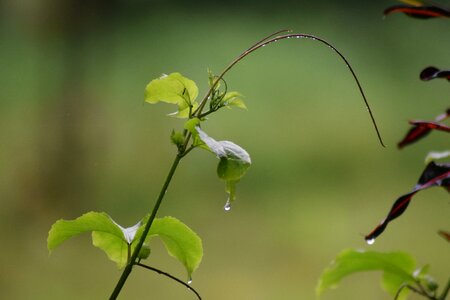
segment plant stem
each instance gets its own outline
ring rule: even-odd
[[[149,270],[151,270],[157,273],[168,277],[174,280],[183,285],[194,293],[195,293],[198,299],[201,300],[203,300],[202,299],[199,293],[193,288],[188,284],[179,279],[168,273],[153,267],[137,262],[136,265],[140,266]]]
[[[343,54],[331,44],[322,38],[309,34],[284,34],[273,37],[275,35],[286,31],[287,30],[282,30],[264,38],[246,50],[233,60],[222,72],[216,79],[199,105],[199,106],[193,113],[193,115],[200,117],[207,102],[215,87],[228,71],[248,55],[261,48],[284,39],[297,38],[305,38],[320,42],[334,51],[345,63],[352,75],[356,83],[370,117],[372,123],[376,132],[377,137],[381,145],[385,147],[382,137],[375,119],[367,99],[357,76],[350,64]]]
[[[445,300],[450,290],[450,277],[449,279],[446,286],[441,295],[438,299],[439,300]]]
[[[153,222],[170,183],[180,161],[182,159],[184,150],[178,152],[173,162],[169,172],[162,187],[156,202],[154,206],[148,221],[147,222],[141,237],[136,246],[127,265],[126,266],[109,299],[113,300],[117,298],[128,277],[131,272],[136,260]]]

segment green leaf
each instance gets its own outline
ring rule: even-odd
[[[343,278],[357,272],[378,270],[383,272],[382,286],[393,296],[403,284],[410,284],[415,282],[413,275],[415,264],[414,259],[408,254],[400,252],[382,253],[370,251],[347,249],[340,253],[329,267],[324,271],[319,280],[316,290],[318,297],[327,289],[336,287],[341,280]]]
[[[404,282],[403,278],[400,277],[395,274],[387,272],[383,272],[381,281],[381,285],[384,290],[388,292],[392,295],[396,295],[396,294],[405,282]],[[407,288],[403,288],[402,290],[396,299],[397,300],[402,300],[407,299],[408,295],[410,294],[410,290]]]
[[[220,160],[217,169],[218,177],[226,181],[226,190],[229,195],[229,200],[228,205],[235,200],[235,184],[244,176],[251,164],[251,159],[247,151],[246,151],[241,147],[229,141],[217,141],[206,134],[201,128],[197,126],[195,128],[201,141],[203,141],[209,150],[215,154]]]
[[[178,111],[173,113],[171,115],[183,118],[188,117],[191,109],[195,109],[198,104],[194,101],[198,95],[198,88],[195,82],[183,76],[179,73],[172,73],[168,75],[164,75],[157,79],[152,80],[146,87],[145,92],[145,101],[152,104],[160,102],[172,103],[178,105]]]
[[[184,136],[182,132],[177,132],[179,131],[172,130],[172,132],[170,138],[172,143],[178,147],[184,144],[185,140],[184,141]]]
[[[174,217],[166,217],[160,218],[154,220],[146,239],[147,244],[153,236],[159,236],[163,242],[168,253],[182,263],[186,269],[189,278],[191,278],[191,274],[197,269],[202,259],[203,253],[202,241],[197,234],[186,225]],[[142,234],[143,226],[142,226],[136,235],[135,240],[136,242]]]
[[[138,256],[139,259],[147,259],[149,256],[151,252],[151,248],[146,244],[144,243],[141,248],[139,253]]]
[[[193,134],[198,134],[195,128],[197,126],[200,124],[200,119],[196,118],[191,118],[193,119],[189,119],[184,125],[184,128]]]
[[[47,242],[47,246],[50,252],[57,247],[63,242],[68,239],[75,236],[86,232],[95,231],[107,233],[124,241],[126,240],[122,231],[106,213],[89,212],[74,220],[59,220],[53,224],[49,232]]]
[[[114,235],[108,233],[96,231],[92,231],[92,242],[95,247],[97,247],[105,252],[109,259],[116,263],[118,268],[121,269],[125,267],[128,261],[130,254],[131,249],[129,249],[129,244],[123,240]]]
[[[142,225],[141,221],[131,227],[125,228],[116,223],[112,220],[117,227],[121,230],[125,239],[112,235],[108,233],[95,231],[92,232],[92,239],[93,245],[99,248],[104,251],[110,260],[114,261],[119,269],[123,268],[128,262],[129,258],[131,255],[131,251],[130,244],[135,240],[135,236],[137,231]]]
[[[233,106],[235,106],[242,109],[247,109],[247,108],[242,98],[243,97],[239,92],[233,91],[235,92],[227,92],[222,100],[223,105],[228,107]]]
[[[241,159],[229,158],[221,157],[218,165],[217,170],[218,177],[224,180],[229,181],[237,181],[244,176],[246,172],[250,166],[250,162]]]
[[[208,84],[211,88],[216,80],[217,80],[218,76],[214,75],[212,71],[208,68],[207,73],[208,71]],[[214,90],[218,90],[220,87],[220,80],[216,85],[214,89]]]
[[[55,223],[50,230],[47,243],[50,251],[54,249],[67,239],[86,232],[92,232],[92,244],[105,252],[109,259],[115,262],[119,268],[123,268],[126,264],[129,256],[129,246],[135,238],[136,232],[141,226],[141,222],[131,227],[125,228],[114,222],[110,216],[102,212],[89,212],[74,220],[60,220]]]

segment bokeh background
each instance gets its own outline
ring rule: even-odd
[[[0,252],[0,289],[1,299],[106,299],[121,274],[102,252],[91,246],[89,234],[69,240],[49,256],[46,246],[47,231],[58,218],[72,219],[88,211],[107,211],[120,225],[132,226],[151,208],[177,149],[169,141],[170,130],[182,127],[183,121],[165,116],[175,108],[164,105],[143,104],[144,86],[152,79],[175,70],[196,81],[204,94],[207,84],[207,67],[218,73],[236,56],[259,38],[283,28],[324,37],[344,53],[359,76],[388,147],[380,147],[355,83],[343,62],[329,48],[309,40],[286,40],[261,49],[236,66],[226,77],[229,88],[243,93],[249,110],[220,110],[203,128],[216,139],[228,139],[244,147],[252,155],[253,165],[238,187],[237,201],[229,213],[222,210],[226,200],[223,183],[215,177],[216,157],[204,151],[194,151],[181,163],[158,216],[171,215],[180,219],[202,236],[205,254],[200,268],[194,273],[193,285],[205,299],[315,299],[315,286],[323,269],[344,248],[359,248],[386,251],[407,251],[416,257],[418,265],[431,264],[431,272],[441,284],[449,278],[449,245],[435,233],[440,229],[449,229],[449,196],[443,189],[433,189],[417,194],[405,215],[393,222],[372,247],[365,244],[363,238],[385,215],[395,199],[412,188],[424,167],[423,160],[428,151],[449,149],[448,136],[433,132],[426,140],[400,151],[395,146],[408,129],[407,119],[432,119],[448,107],[449,84],[441,79],[425,83],[418,80],[418,73],[427,66],[449,67],[450,23],[444,20],[414,20],[398,14],[383,20],[382,10],[395,1],[242,1],[64,0],[5,0],[0,3],[0,221],[3,242]],[[194,295],[183,287],[156,274],[136,268],[123,290],[122,299],[195,299]],[[326,292],[321,299],[391,299],[379,287],[379,272],[359,274],[343,281],[338,289]],[[149,263],[184,279],[184,268],[167,254],[156,239]]]

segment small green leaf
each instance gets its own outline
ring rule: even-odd
[[[145,92],[145,101],[152,104],[162,101],[167,103],[178,104],[178,111],[170,115],[182,118],[188,117],[191,110],[198,106],[195,100],[198,95],[198,88],[195,82],[183,76],[179,73],[172,73],[168,75],[164,75],[157,79],[152,80],[146,87]]]
[[[136,232],[142,226],[140,222],[131,227],[125,228],[116,223],[110,216],[102,212],[89,212],[74,220],[59,220],[53,225],[49,233],[48,240],[48,249],[51,251],[61,244],[61,243],[70,238],[85,232],[92,232],[92,244],[105,252],[109,259],[115,262],[120,269],[125,266],[130,255],[129,249],[130,245],[135,238]]]
[[[233,106],[235,106],[242,109],[247,109],[247,108],[242,98],[243,97],[240,93],[233,91],[235,92],[227,92],[222,100],[223,105],[228,107]]]
[[[200,124],[200,119],[196,118],[191,118],[193,119],[189,119],[184,125],[184,128],[193,134],[198,134],[195,128],[197,126]]]
[[[216,80],[217,80],[218,76],[214,75],[212,71],[208,68],[207,73],[208,71],[208,84],[211,88]],[[214,91],[219,90],[221,83],[220,85],[220,80],[215,86]]]
[[[149,256],[151,252],[151,248],[146,244],[143,244],[142,248],[141,248],[139,253],[138,256],[139,259],[147,259]]]
[[[342,278],[357,272],[378,270],[384,273],[382,285],[393,296],[403,284],[415,283],[415,279],[412,274],[415,266],[415,261],[410,255],[400,252],[382,253],[370,251],[347,249],[340,253],[329,267],[324,271],[319,280],[316,290],[318,297],[327,289],[336,287]]]
[[[383,289],[392,295],[395,295],[399,290],[405,283],[403,279],[395,274],[387,272],[383,272],[381,281],[381,285]],[[396,299],[397,300],[402,300],[407,299],[408,295],[410,294],[410,290],[407,288],[403,288]]]
[[[190,279],[192,273],[197,269],[201,261],[203,254],[202,242],[198,235],[186,225],[177,219],[172,217],[165,217],[163,218],[159,218],[154,220],[146,239],[147,244],[153,236],[159,236],[163,242],[168,253],[182,263],[186,269]],[[139,239],[142,234],[144,224],[136,234],[135,241]],[[147,216],[145,220],[149,220]]]
[[[250,166],[250,162],[239,159],[222,157],[221,157],[218,165],[217,170],[218,177],[226,181],[237,181],[244,176],[246,172]]]
[[[179,146],[183,145],[185,140],[184,141],[184,136],[182,132],[180,132],[173,130],[170,137],[171,141],[174,145]]]
[[[229,194],[229,198],[228,205],[235,200],[235,185],[245,174],[251,164],[250,154],[241,147],[229,141],[217,141],[206,134],[201,128],[197,126],[195,128],[201,141],[203,141],[209,150],[215,154],[220,160],[217,169],[218,177],[226,181],[226,190]]]
[[[107,233],[120,239],[125,241],[125,237],[122,231],[106,213],[89,212],[74,220],[59,220],[52,225],[48,236],[47,245],[50,252],[66,240],[72,237],[86,232],[95,231]]]

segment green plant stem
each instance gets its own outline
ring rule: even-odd
[[[441,295],[438,299],[439,300],[445,300],[450,290],[450,277],[449,279],[446,286]]]
[[[156,202],[154,206],[148,221],[145,226],[143,233],[134,250],[129,261],[124,270],[111,295],[109,299],[112,300],[116,299],[118,296],[134,266],[139,253],[146,238],[152,224],[156,216],[158,210],[165,195],[169,185],[180,161],[184,154],[184,150],[178,152],[173,162],[169,172],[162,187]]]
[[[195,294],[199,300],[203,300],[202,299],[199,293],[193,288],[188,284],[179,279],[168,273],[153,267],[138,262],[136,265],[155,272],[162,275],[166,276],[179,283],[183,285],[194,293],[196,293]]]

